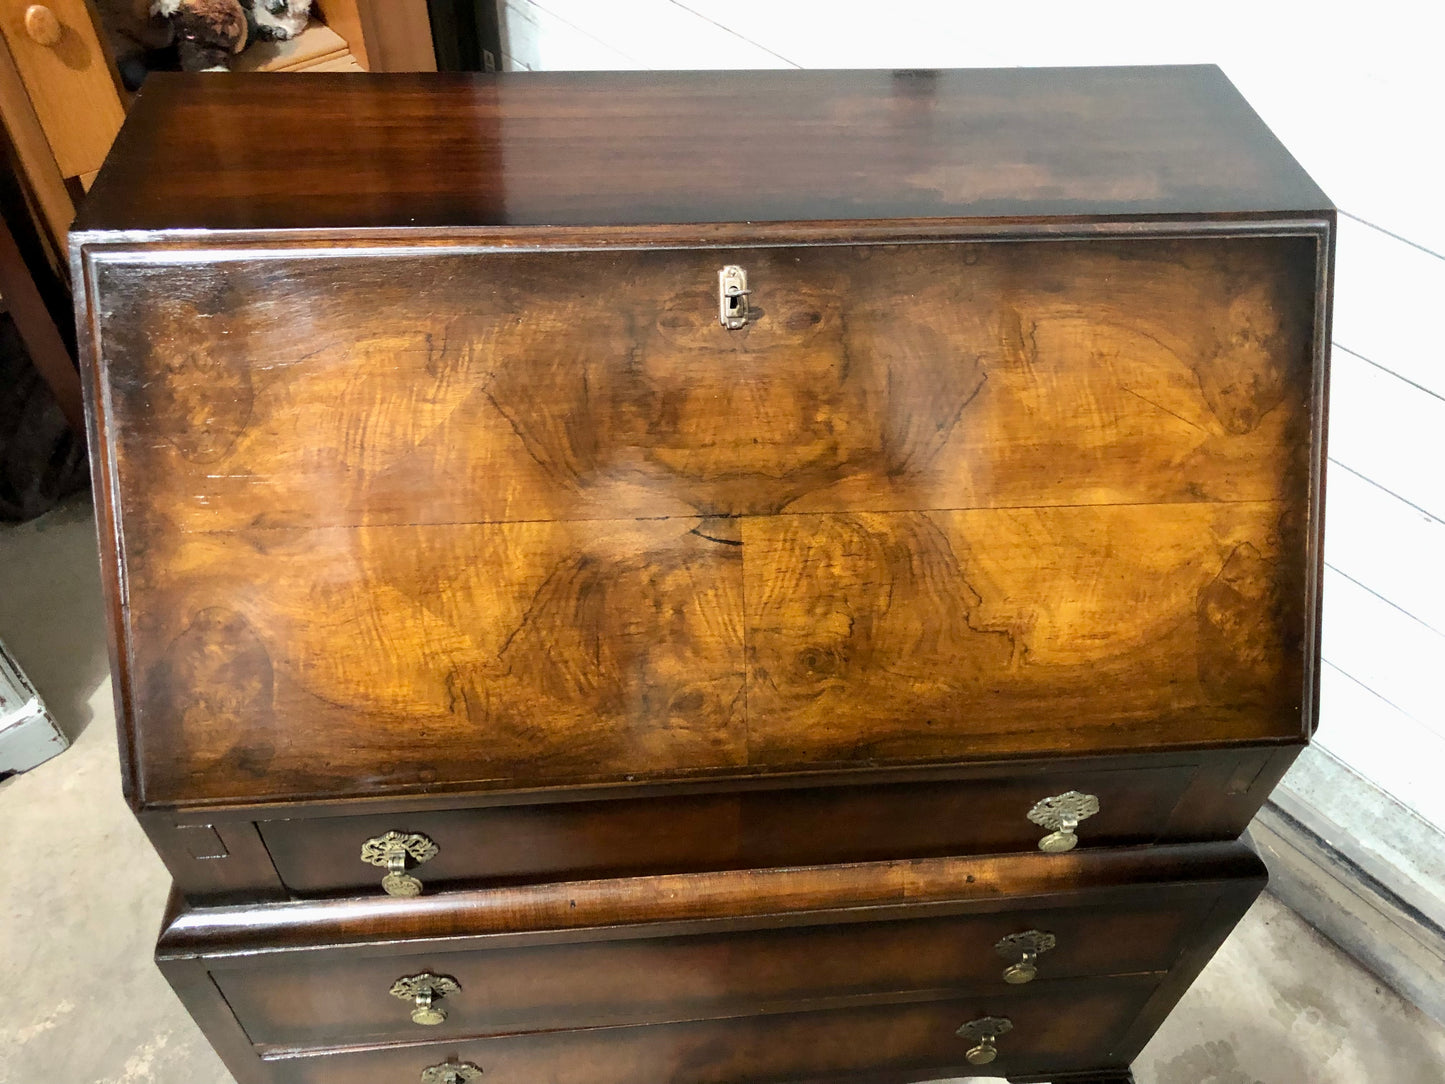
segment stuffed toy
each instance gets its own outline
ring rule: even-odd
[[[136,90],[149,71],[179,67],[188,71],[226,70],[232,58],[254,41],[267,42],[287,41],[297,36],[307,25],[313,0],[95,0],[126,88]]]
[[[249,41],[288,41],[300,34],[308,22],[312,0],[239,0],[246,12],[249,29]]]
[[[245,12],[238,0],[153,0],[151,7],[152,14],[167,20],[173,31],[178,49],[180,66],[183,71],[206,71],[227,70],[231,57],[245,49],[248,38],[248,26]]]
[[[174,31],[167,18],[152,13],[154,0],[95,0],[101,22],[108,36],[118,70],[127,89],[133,91],[138,89],[148,71],[174,65]]]

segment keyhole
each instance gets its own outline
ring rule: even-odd
[[[737,330],[747,325],[749,317],[747,298],[748,289],[746,272],[740,266],[730,265],[719,270],[719,322],[729,330]]]

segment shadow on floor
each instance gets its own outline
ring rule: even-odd
[[[0,529],[0,636],[68,736],[74,741],[91,722],[90,700],[98,685],[109,676],[109,663],[104,611],[90,497],[87,492],[72,498],[44,516],[30,522]]]

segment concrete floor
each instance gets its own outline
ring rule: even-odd
[[[0,881],[4,929],[0,956],[0,1083],[13,1084],[224,1084],[230,1079],[149,959],[168,885],[165,872],[121,800],[98,572],[89,506],[81,500],[28,525],[0,530],[0,635],[76,742],[72,749],[31,772],[0,784],[0,820],[10,841],[7,873]],[[1397,997],[1268,895],[1257,904],[1136,1064],[1139,1084],[1445,1084],[1445,1030]]]

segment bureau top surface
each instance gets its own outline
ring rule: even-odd
[[[76,223],[76,231],[651,225],[736,222],[1273,214],[1327,210],[1330,203],[1215,66],[1058,69],[344,75],[340,74],[158,75],[150,78]]]

